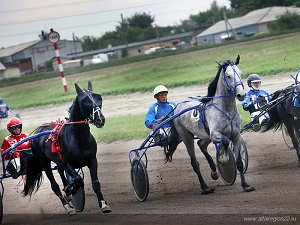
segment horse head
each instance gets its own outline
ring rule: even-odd
[[[236,97],[239,101],[243,101],[246,95],[241,77],[242,73],[240,70],[237,66],[239,63],[240,57],[239,55],[234,63],[230,61],[229,60],[222,64],[218,63],[219,64],[219,68],[223,71],[223,80],[228,91]]]
[[[102,105],[102,98],[100,94],[94,93],[92,91],[92,85],[90,81],[88,83],[88,89],[81,89],[75,82],[75,87],[77,94],[77,98],[76,98],[78,103],[79,109],[77,113],[81,114],[82,119],[85,119],[96,126],[98,128],[100,128],[104,126],[105,122],[105,118],[101,111]],[[75,110],[72,106],[71,111],[73,108],[73,112]],[[70,118],[72,114],[70,111]]]

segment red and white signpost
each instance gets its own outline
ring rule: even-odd
[[[68,92],[68,89],[66,81],[64,74],[63,67],[61,61],[59,52],[57,43],[60,39],[60,34],[59,36],[58,32],[54,31],[52,27],[50,30],[50,34],[49,32],[48,37],[49,42],[53,43],[55,51],[56,57],[57,57],[58,65],[62,80],[62,83],[64,87],[65,92]]]

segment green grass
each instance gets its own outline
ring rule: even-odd
[[[126,94],[139,91],[144,92],[152,90],[157,84],[163,84],[169,87],[196,85],[204,84],[211,80],[216,74],[217,70],[215,60],[219,61],[229,59],[234,60],[239,53],[241,59],[239,67],[244,74],[244,78],[251,73],[257,73],[261,75],[270,75],[289,72],[293,74],[299,70],[298,50],[300,43],[298,36],[276,39],[267,42],[263,41],[255,43],[243,45],[231,45],[191,52],[173,57],[160,58],[153,61],[148,61],[138,64],[128,64],[124,66],[88,72],[81,75],[66,77],[69,89],[69,93],[65,93],[58,72],[56,80],[47,80],[43,83],[35,84],[25,84],[20,88],[6,88],[1,91],[1,96],[8,104],[12,109],[17,110],[36,106],[67,102],[75,96],[75,90],[73,86],[75,82],[82,86],[87,86],[87,81],[91,80],[94,87],[94,91],[106,95]],[[39,74],[34,76],[40,76]]]
[[[230,45],[200,50],[198,48],[189,50],[188,53],[181,54],[176,56],[164,57],[158,53],[150,57],[162,57],[152,61],[146,61],[136,64],[132,63],[121,67],[116,66],[127,62],[144,60],[151,56],[143,56],[140,60],[133,58],[126,59],[92,67],[79,68],[81,71],[88,70],[89,71],[75,76],[67,75],[67,80],[69,92],[65,93],[61,83],[61,79],[57,71],[57,79],[48,79],[37,84],[26,83],[20,87],[12,86],[1,89],[1,96],[13,110],[18,110],[30,107],[67,102],[76,96],[75,90],[73,86],[75,82],[84,87],[87,87],[87,81],[92,80],[94,91],[103,95],[111,95],[131,93],[139,91],[143,92],[150,91],[158,84],[163,84],[169,87],[196,85],[204,84],[211,80],[216,74],[217,70],[215,60],[219,61],[229,59],[234,60],[239,54],[241,58],[239,67],[243,73],[243,78],[246,78],[249,73],[257,73],[261,75],[270,75],[289,72],[292,74],[299,70],[299,52],[300,40],[297,35],[292,37],[279,38],[266,42],[262,40],[260,42],[243,45]],[[97,141],[109,143],[118,140],[144,139],[149,134],[150,130],[145,127],[143,121],[144,115],[133,115],[114,118],[107,118],[106,125],[101,129],[97,129],[92,126],[91,130]],[[1,81],[2,87],[20,82],[26,82],[31,80],[35,77],[39,79],[49,78],[53,77],[55,73],[50,74],[37,74],[15,79]],[[243,120],[243,124],[250,122],[249,113],[244,111],[238,103],[238,108]],[[100,66],[106,67],[108,64],[115,67],[94,71],[90,71],[93,68],[98,70]],[[26,127],[26,124],[23,131],[30,133],[36,127]],[[3,139],[7,134],[7,130],[0,130],[0,138]],[[55,105],[49,106],[50,110],[55,110]],[[67,72],[71,74],[79,69]]]
[[[107,118],[105,126],[101,129],[97,129],[96,127],[91,125],[91,131],[98,142],[110,143],[116,141],[121,141],[136,140],[145,139],[149,135],[150,131],[149,129],[145,127],[144,122],[144,114],[137,115],[133,115],[117,117]],[[243,119],[243,125],[250,122],[250,118],[249,113],[243,110],[240,103],[237,103],[238,109]],[[0,131],[0,140],[3,140],[8,134],[8,132],[5,128]],[[25,123],[24,126],[23,131],[27,133],[31,133],[36,127],[27,127]]]

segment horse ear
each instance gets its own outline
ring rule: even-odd
[[[78,83],[73,84],[75,85],[75,88],[78,95],[84,92],[83,91],[77,84]]]
[[[91,81],[88,81],[88,90],[91,91],[92,91],[92,85]]]
[[[238,55],[236,61],[235,60],[235,65],[238,65],[240,60],[240,55]]]

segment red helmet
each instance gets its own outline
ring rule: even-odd
[[[13,117],[9,119],[7,123],[7,128],[9,128],[13,126],[20,125],[22,125],[22,121],[18,118],[17,117]]]

